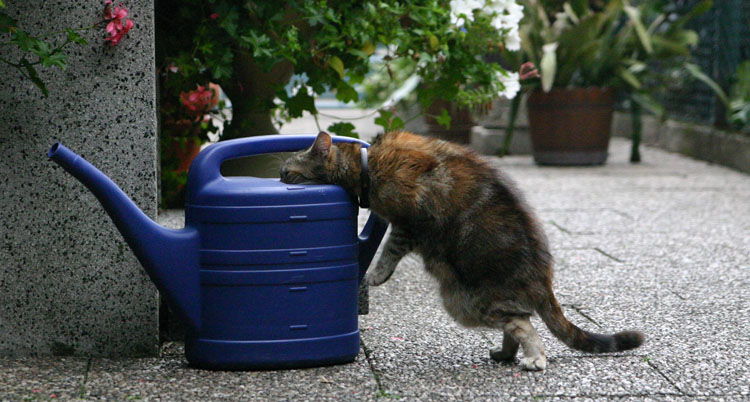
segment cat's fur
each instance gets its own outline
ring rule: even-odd
[[[530,370],[546,369],[546,357],[538,336],[529,319],[536,312],[554,335],[571,348],[594,353],[615,352],[639,347],[644,339],[643,333],[628,330],[612,335],[595,334],[580,329],[566,319],[552,291],[553,263],[543,230],[519,192],[506,176],[491,167],[474,153],[458,145],[405,132],[390,132],[377,137],[368,151],[371,209],[392,223],[392,230],[377,265],[364,278],[369,285],[380,285],[390,277],[400,259],[413,250],[422,256],[426,269],[438,282],[445,310],[458,322],[467,327],[489,327],[503,329],[503,347],[491,350],[492,358],[499,361],[514,361],[520,343],[523,348],[522,368]],[[360,196],[360,144],[332,143],[329,134],[320,133],[311,147],[290,157],[281,168],[282,181],[289,183],[331,183],[343,186],[354,196]]]

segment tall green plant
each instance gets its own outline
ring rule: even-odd
[[[519,30],[524,56],[539,66],[542,90],[547,91],[554,87],[614,87],[632,103],[638,105],[636,115],[639,119],[641,108],[664,118],[664,109],[652,95],[664,88],[671,71],[681,70],[710,86],[725,103],[726,97],[720,87],[690,61],[691,50],[698,45],[698,34],[686,27],[687,22],[708,10],[713,5],[711,0],[701,1],[684,14],[678,15],[661,0],[645,0],[634,2],[627,0],[612,0],[603,2],[596,8],[589,1],[577,0],[558,2],[535,0],[523,0],[526,14]],[[637,151],[639,138],[636,134],[631,161],[636,162],[640,159]]]

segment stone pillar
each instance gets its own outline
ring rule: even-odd
[[[68,45],[68,66],[66,70],[39,67],[40,76],[50,90],[47,98],[27,79],[12,67],[1,63],[0,112],[0,355],[59,354],[106,356],[155,355],[158,350],[158,300],[157,291],[98,202],[81,184],[45,156],[53,142],[59,141],[95,165],[111,178],[152,218],[157,213],[157,152],[154,56],[154,0],[121,0],[135,26],[116,47],[104,46],[104,26],[82,33],[89,45]],[[57,1],[32,0],[28,1],[5,1],[7,13],[17,19],[20,26],[34,34],[53,32],[66,28],[90,25],[101,19],[105,1],[82,2],[71,0]],[[10,45],[0,48],[3,58],[18,60],[20,53]]]

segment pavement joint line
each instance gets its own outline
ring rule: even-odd
[[[608,210],[616,214],[624,217],[627,219],[631,220],[635,220],[632,216],[626,213],[613,208],[605,208],[603,209]]]
[[[669,384],[679,391],[682,395],[688,396],[682,389],[656,366],[650,359],[646,358],[644,358],[647,364],[666,380]]]
[[[667,291],[673,294],[681,300],[683,301],[687,300],[686,298],[682,296],[678,293],[670,289],[667,289]]]
[[[91,367],[93,358],[89,357],[86,364],[83,380],[81,386],[80,398],[85,400],[86,389],[86,385]]]
[[[619,263],[624,263],[624,261],[604,251],[598,247],[595,247],[592,249],[611,259]]]
[[[602,325],[585,313],[581,310],[579,306],[572,304],[571,304],[564,303],[560,305],[562,306],[571,308],[586,319],[593,323],[600,328],[602,328]]]
[[[551,220],[548,222],[563,232],[569,235],[573,235],[573,233],[567,229],[556,223],[555,221]]]
[[[688,395],[679,393],[657,392],[646,392],[642,393],[624,393],[608,394],[604,393],[600,394],[593,393],[589,394],[564,395],[558,394],[536,394],[531,396],[522,394],[511,394],[511,396],[522,397],[526,397],[531,399],[548,398],[564,398],[568,399],[591,398],[601,398],[605,399],[620,398],[640,398],[649,399],[655,396],[662,396],[666,397],[673,396],[688,396]]]
[[[367,347],[363,339],[360,336],[360,343],[363,349],[365,357],[371,372],[375,380],[377,387],[378,392],[376,396],[378,398],[390,395],[384,390],[379,376],[376,370],[372,361],[371,355],[372,351]]]

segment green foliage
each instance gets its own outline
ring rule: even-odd
[[[171,81],[164,88],[175,96],[181,92],[212,81],[222,86],[232,98],[229,88],[237,86],[237,60],[249,58],[261,71],[269,72],[289,64],[295,74],[304,75],[308,80],[293,95],[287,94],[283,83],[273,87],[278,103],[260,102],[253,106],[256,110],[281,109],[278,114],[287,118],[300,117],[304,111],[317,114],[313,98],[330,90],[343,102],[358,102],[359,97],[353,86],[363,81],[370,70],[370,57],[379,45],[388,48],[384,69],[390,71],[390,64],[407,60],[428,85],[420,89],[419,96],[423,105],[428,105],[437,99],[455,101],[462,105],[473,106],[490,102],[504,87],[496,75],[503,70],[497,65],[484,62],[481,56],[502,47],[502,34],[490,25],[492,15],[479,12],[459,30],[451,21],[449,0],[370,0],[362,2],[307,0],[288,2],[283,8],[274,2],[235,0],[163,0],[163,10],[170,10],[170,16],[157,16],[157,28],[169,33],[160,44],[158,64],[163,68],[175,67],[181,77]],[[390,125],[399,120],[385,119],[380,122]]]
[[[382,109],[378,111],[379,115],[375,120],[375,124],[379,125],[383,127],[385,132],[396,131],[404,128],[405,124],[401,118],[394,115],[393,111]]]
[[[354,131],[355,127],[352,123],[346,122],[338,122],[328,126],[327,131],[336,135],[357,138],[360,136]]]
[[[76,29],[66,28],[61,31],[37,36],[32,35],[20,28],[16,20],[3,11],[0,11],[0,32],[5,33],[0,41],[0,49],[7,46],[16,46],[22,53],[21,58],[15,62],[0,56],[0,61],[15,68],[19,74],[28,79],[47,97],[49,92],[37,69],[40,65],[45,68],[55,67],[64,70],[67,66],[67,54],[63,51],[67,45],[73,43],[81,45],[87,44],[86,40],[81,37],[78,32],[91,29],[97,25]],[[0,8],[5,8],[4,4],[0,1]],[[63,33],[66,37],[61,40]]]
[[[684,15],[678,15],[673,7],[660,0],[645,0],[631,3],[627,0],[609,0],[597,9],[590,6],[588,1],[572,1],[550,5],[534,0],[523,0],[526,14],[521,29],[522,45],[526,58],[541,67],[541,78],[546,90],[552,87],[574,87],[607,86],[616,88],[628,94],[638,94],[636,101],[643,101],[642,106],[652,111],[654,102],[646,99],[656,90],[662,87],[670,72],[675,69],[682,69],[694,77],[717,89],[711,80],[694,65],[688,63],[690,52],[697,44],[698,34],[685,28],[685,23],[704,12],[711,6],[712,2],[708,0],[700,2]],[[652,67],[653,63],[659,63],[659,73]]]
[[[750,132],[750,61],[745,61],[739,65],[729,92],[729,97],[728,120],[735,128],[742,130],[746,132]]]

